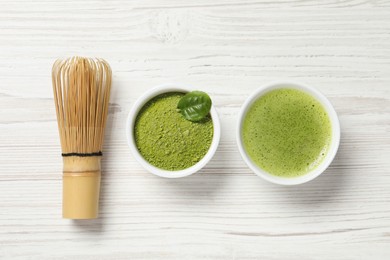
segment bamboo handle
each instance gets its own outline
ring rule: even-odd
[[[98,217],[99,204],[100,184],[101,178],[100,163],[101,157],[64,157],[63,186],[63,218],[76,219],[92,219]]]

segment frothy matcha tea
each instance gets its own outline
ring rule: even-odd
[[[302,91],[288,88],[281,88],[269,92],[262,96],[251,105],[244,119],[242,133],[244,147],[251,160],[262,169],[270,174],[282,177],[296,177],[304,175],[318,166],[326,156],[330,144],[332,131],[330,119],[324,107],[312,96]]]

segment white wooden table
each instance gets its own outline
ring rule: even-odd
[[[56,1],[0,0],[0,259],[300,259],[390,259],[390,0],[290,0],[156,1]],[[262,84],[282,78],[298,80],[316,87],[330,99],[339,114],[342,130],[342,139],[338,155],[329,169],[317,179],[302,186],[282,187],[267,183],[252,173],[240,158],[235,141],[235,129],[239,108],[250,93]],[[92,221],[69,221],[61,218],[61,188],[62,160],[51,86],[51,66],[55,59],[74,55],[105,57],[112,66],[114,78],[110,110],[104,148],[103,177],[100,218]],[[223,129],[220,146],[213,160],[197,175],[177,180],[162,179],[149,174],[135,161],[127,147],[124,130],[127,113],[138,97],[152,86],[167,82],[180,82],[190,84],[210,93],[219,112]]]

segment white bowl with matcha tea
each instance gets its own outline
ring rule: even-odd
[[[325,171],[333,160],[338,150],[340,139],[340,127],[337,115],[333,107],[326,97],[314,88],[299,83],[285,82],[276,82],[261,87],[248,98],[242,107],[239,117],[237,133],[237,141],[239,150],[244,160],[251,169],[259,176],[270,182],[283,185],[293,185],[305,183],[315,178]]]
[[[130,112],[127,119],[126,132],[128,143],[132,153],[138,162],[148,171],[160,177],[173,178],[178,178],[188,176],[198,171],[208,163],[216,152],[219,143],[221,130],[218,115],[209,97],[206,93],[199,91],[193,91],[195,88],[190,87],[178,84],[165,84],[156,87],[148,91],[137,100]]]

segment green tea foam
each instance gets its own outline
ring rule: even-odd
[[[300,90],[288,88],[281,88],[269,92],[262,96],[253,103],[249,109],[244,119],[242,133],[242,137],[245,150],[252,161],[262,169],[270,174],[282,177],[296,177],[304,175],[317,167],[326,156],[331,142],[332,130],[330,119],[325,109],[320,102],[310,95]]]

